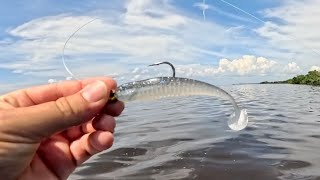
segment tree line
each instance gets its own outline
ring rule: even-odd
[[[270,82],[266,81],[260,83],[262,84],[304,84],[309,85],[320,86],[320,72],[315,70],[313,71],[309,71],[308,74],[304,75],[299,75],[290,79],[283,81],[278,81]]]

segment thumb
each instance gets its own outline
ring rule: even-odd
[[[108,101],[110,90],[104,82],[100,81],[96,81],[88,85],[83,89],[77,93],[66,97],[62,97],[57,100],[33,106],[14,109],[4,113],[5,127],[12,135],[13,131],[16,134],[29,139],[38,141],[45,137],[48,137],[55,133],[88,121],[98,114]]]

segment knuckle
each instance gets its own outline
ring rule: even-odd
[[[79,114],[79,110],[76,109],[78,108],[73,107],[66,97],[61,97],[63,98],[59,98],[56,102],[55,100],[55,104],[60,114],[62,114],[63,117],[67,117],[74,116]]]
[[[0,96],[0,101],[4,103],[9,104],[15,107],[19,107],[19,103],[17,99],[10,95],[2,95],[4,96]]]

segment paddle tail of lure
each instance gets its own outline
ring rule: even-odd
[[[153,78],[124,84],[119,86],[116,93],[119,100],[126,102],[140,100],[154,100],[163,98],[167,97],[190,96],[195,95],[214,96],[224,98],[229,100],[232,104],[234,108],[234,113],[230,117],[228,122],[228,126],[233,130],[239,131],[243,129],[247,126],[248,122],[248,117],[247,113],[245,109],[240,109],[232,96],[225,91],[213,85],[203,82],[196,80],[186,78],[170,77],[156,77],[158,78]]]

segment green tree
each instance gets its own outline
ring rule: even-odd
[[[266,83],[279,83],[296,84],[304,84],[311,85],[320,86],[320,72],[315,70],[313,71],[309,71],[308,74],[304,75],[299,75],[290,79],[284,81],[268,82],[263,82]]]

